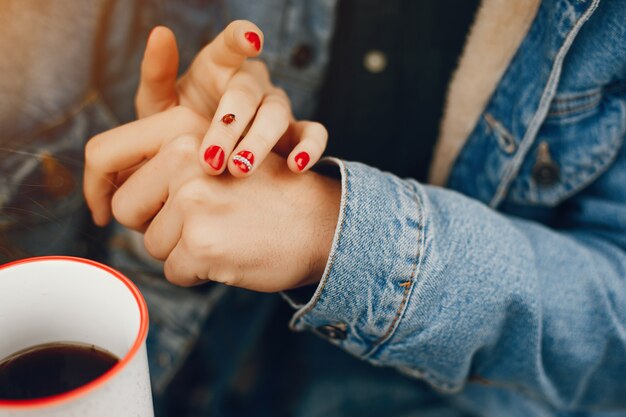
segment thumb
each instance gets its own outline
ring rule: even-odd
[[[167,109],[179,103],[176,86],[179,58],[175,35],[171,30],[163,26],[156,26],[149,35],[141,67],[140,81],[135,100],[136,109],[138,118],[142,118]]]

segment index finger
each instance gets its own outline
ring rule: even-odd
[[[83,182],[85,199],[87,204],[91,211],[95,223],[102,226],[107,224],[111,217],[111,197],[117,186],[115,180],[118,173],[133,167],[154,156],[163,144],[185,133],[203,134],[208,128],[209,122],[191,110],[179,106],[151,116],[130,123],[100,134],[90,140],[85,149],[85,169]]]
[[[202,114],[211,115],[215,109],[216,103],[215,97],[220,97],[230,79],[247,58],[258,56],[261,52],[263,41],[263,34],[259,28],[251,22],[243,20],[239,20],[231,23],[209,44],[197,55],[187,72],[182,76],[178,83],[179,93],[190,102],[186,103]]]
[[[223,67],[228,67],[234,69],[238,69],[243,62],[248,58],[254,57],[258,56],[261,52],[263,41],[263,32],[253,23],[246,20],[237,20],[230,23],[214,40],[201,50],[196,59],[192,65],[192,70],[195,65],[197,60],[201,67],[211,63]]]

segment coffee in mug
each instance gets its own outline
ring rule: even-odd
[[[101,376],[113,367],[120,360],[115,355],[93,345],[87,345],[76,343],[47,343],[27,348],[13,354],[0,362],[0,399],[11,400],[25,400],[51,396],[70,391],[92,381]]]
[[[154,417],[146,349],[146,339],[148,328],[148,315],[145,301],[136,286],[122,274],[109,267],[90,260],[68,257],[53,256],[27,259],[0,266],[0,417]]]

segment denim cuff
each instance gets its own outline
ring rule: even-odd
[[[414,184],[362,164],[327,157],[322,163],[337,166],[341,176],[342,194],[339,218],[329,258],[322,278],[311,299],[306,303],[293,299],[288,292],[282,295],[297,309],[289,326],[294,330],[312,330],[344,349],[357,356],[366,357],[392,337],[403,316],[416,274],[423,239],[420,203]]]

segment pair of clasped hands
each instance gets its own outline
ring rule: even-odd
[[[247,60],[261,54],[263,33],[249,21],[234,21],[199,53],[186,73],[177,80],[178,52],[174,35],[168,28],[156,27],[149,36],[141,69],[141,79],[136,98],[137,120],[98,135],[87,142],[84,183],[85,197],[96,225],[106,225],[113,217],[124,226],[144,233],[144,244],[149,254],[164,262],[164,274],[172,283],[187,286],[208,280],[258,291],[278,291],[316,283],[321,277],[328,258],[337,221],[341,191],[339,182],[309,170],[325,150],[327,135],[325,128],[316,122],[294,120],[286,93],[271,84],[267,69],[262,62]]]

